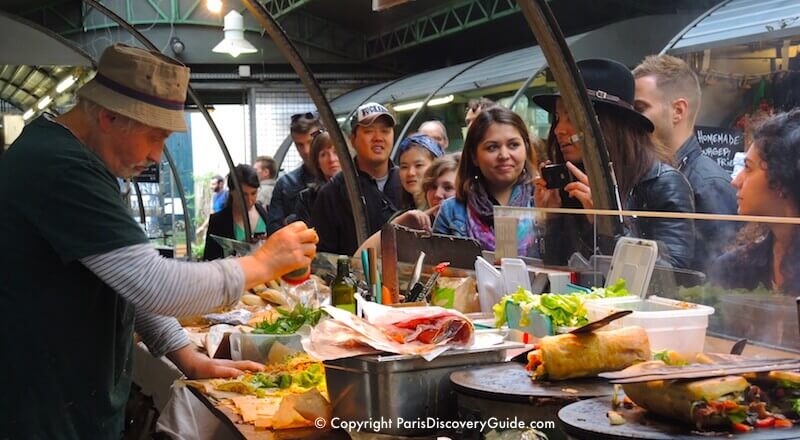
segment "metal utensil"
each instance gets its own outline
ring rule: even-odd
[[[730,351],[730,354],[735,355],[741,355],[743,352],[749,340],[745,339],[739,339],[732,347]]]
[[[411,296],[413,287],[419,282],[423,265],[426,255],[424,252],[420,252],[416,263],[413,270],[411,278],[408,284],[407,291],[409,297]]]
[[[611,314],[601,319],[589,323],[585,325],[575,329],[569,332],[571,334],[577,334],[588,333],[599,329],[607,325],[612,322],[630,314],[634,312],[631,310],[622,310]]]

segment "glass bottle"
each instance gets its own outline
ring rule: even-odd
[[[337,261],[337,274],[331,285],[332,299],[332,305],[339,308],[346,310],[354,314],[356,313],[356,302],[354,296],[356,292],[356,283],[352,277],[350,271],[350,262],[348,256],[340,256]]]

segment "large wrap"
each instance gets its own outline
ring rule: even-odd
[[[647,361],[651,357],[649,342],[646,332],[642,327],[626,327],[618,330],[593,332],[579,335],[565,334],[541,338],[538,349],[529,353],[529,367],[533,372],[533,379],[544,378],[559,380],[593,376],[603,372],[621,370],[639,362]]]

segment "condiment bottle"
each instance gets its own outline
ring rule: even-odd
[[[282,280],[291,285],[297,285],[302,283],[309,279],[311,274],[311,266],[306,266],[283,275]]]
[[[332,305],[355,314],[356,312],[356,302],[355,298],[356,288],[356,283],[352,277],[350,271],[350,262],[348,256],[340,256],[337,260],[337,274],[331,285],[332,299]]]

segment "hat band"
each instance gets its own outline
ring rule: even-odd
[[[169,110],[184,110],[184,102],[171,100],[166,99],[146,94],[136,90],[132,89],[114,81],[98,73],[94,78],[98,83],[113,91],[134,99]]]
[[[624,100],[614,95],[609,94],[605,91],[599,90],[586,89],[588,95],[597,99],[607,102],[615,104],[620,105],[629,109],[633,110],[634,108],[631,104]]]

